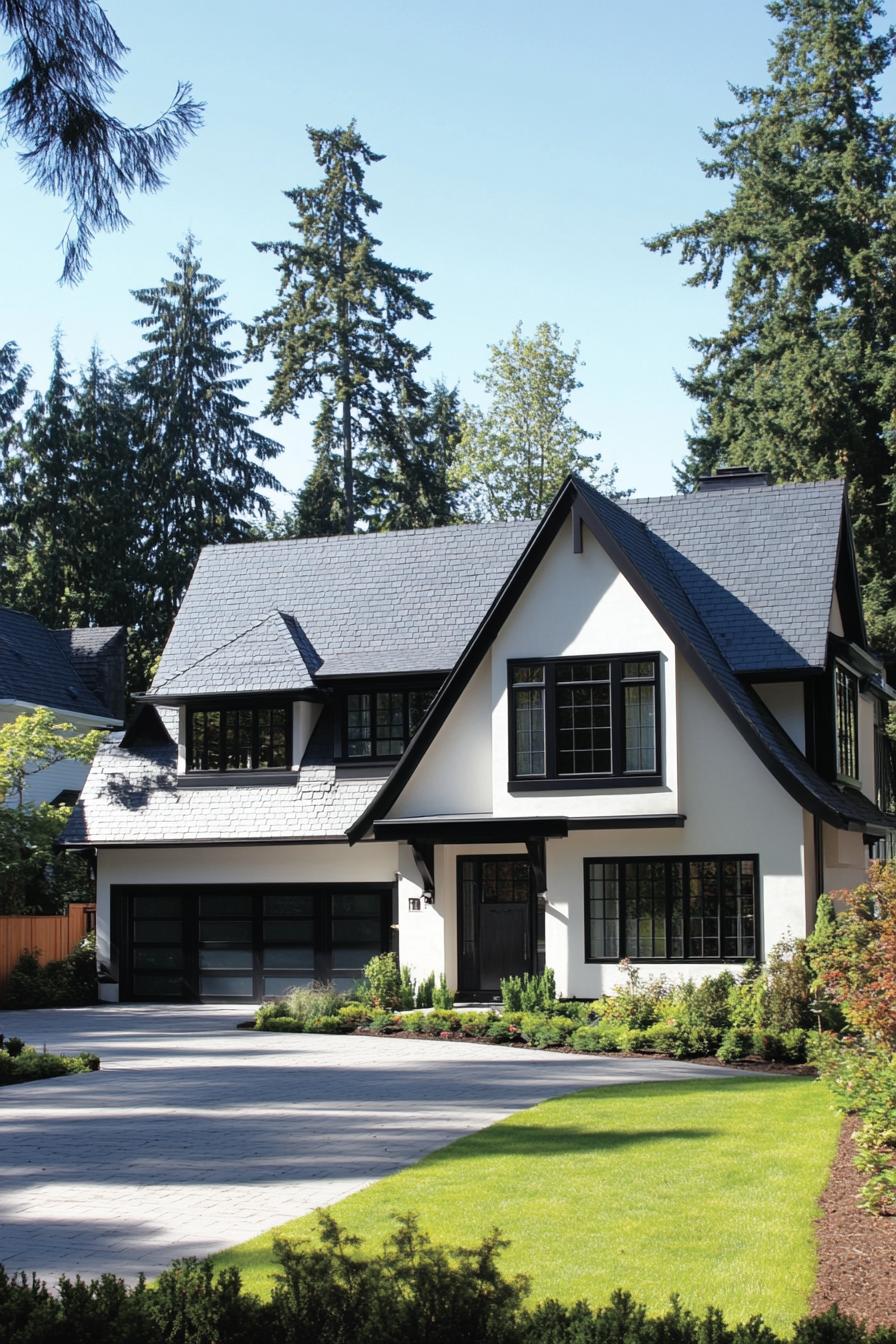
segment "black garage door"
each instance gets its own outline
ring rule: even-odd
[[[256,1000],[285,992],[289,988],[321,980],[346,989],[359,979],[367,960],[391,946],[393,888],[381,885],[264,885],[193,885],[112,887],[114,957],[118,962],[121,998],[151,1001]]]

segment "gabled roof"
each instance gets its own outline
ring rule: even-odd
[[[664,498],[619,501],[621,507],[650,529],[654,543],[731,667],[739,673],[820,669],[825,666],[828,627],[845,505],[845,485],[841,480],[817,483],[714,490]]]
[[[571,509],[577,525],[586,524],[636,591],[724,712],[782,786],[805,808],[836,826],[866,831],[889,830],[888,821],[868,799],[854,797],[829,783],[811,767],[753,690],[744,684],[721,651],[670,562],[668,545],[635,516],[635,510],[607,499],[579,477],[569,476],[430,708],[429,713],[375,799],[346,833],[351,843],[361,838],[393,805],[457,700]],[[824,626],[826,630],[834,579],[835,546]],[[842,493],[838,518],[842,518]]]
[[[68,629],[54,629],[52,633],[57,642],[64,648],[83,681],[116,720],[123,721],[126,714],[126,647],[127,629],[123,626],[106,627],[79,627]]]
[[[315,674],[320,677],[381,673],[448,672],[457,659],[535,527],[535,523],[514,521],[350,536],[206,547],[202,552],[156,673],[152,690],[172,688],[179,677],[215,655],[277,609],[296,620],[321,663]],[[226,655],[219,663],[214,688],[221,692],[254,689],[244,682],[226,686]],[[233,676],[244,677],[245,667],[235,662]],[[182,686],[198,684],[190,678]]]
[[[191,664],[167,678],[157,674],[154,684],[154,698],[177,701],[187,697],[232,691],[236,687],[247,692],[260,693],[314,689],[313,674],[319,669],[321,661],[296,619],[280,611],[271,611],[199,658]]]
[[[0,608],[0,699],[18,701],[25,704],[45,706],[65,713],[82,714],[108,721],[116,718],[85,682],[69,652],[69,641],[60,638],[30,615],[7,608]]]

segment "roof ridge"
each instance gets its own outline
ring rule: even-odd
[[[284,613],[276,608],[268,612],[264,617],[240,630],[237,634],[226,640],[191,663],[173,673],[161,682],[152,685],[151,690],[157,692],[233,644],[263,625],[273,617],[279,617],[283,619]]]

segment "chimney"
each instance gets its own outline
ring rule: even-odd
[[[769,486],[773,483],[768,472],[754,470],[745,466],[719,467],[713,475],[701,476],[698,480],[697,489],[703,493]]]

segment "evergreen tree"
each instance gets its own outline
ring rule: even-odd
[[[179,83],[169,108],[151,124],[128,126],[105,109],[113,88],[124,72],[119,62],[127,51],[96,0],[0,0],[0,26],[13,41],[4,56],[13,69],[13,79],[0,93],[0,144],[8,137],[21,146],[20,158],[30,179],[46,192],[65,198],[70,221],[63,242],[63,280],[78,281],[88,266],[91,240],[97,230],[120,230],[128,225],[119,200],[136,191],[155,191],[164,184],[162,170],[201,123],[202,106],[190,98],[190,84]]]
[[[45,625],[56,627],[69,624],[71,560],[78,538],[77,499],[75,490],[77,447],[73,409],[74,393],[57,332],[53,345],[53,363],[46,392],[36,394],[24,418],[21,448],[11,463],[6,485],[12,515],[11,540],[15,605],[32,614]]]
[[[581,385],[577,375],[579,360],[577,343],[570,351],[562,349],[560,328],[543,321],[530,339],[525,337],[519,322],[508,340],[489,347],[489,368],[475,377],[489,395],[490,403],[485,410],[469,404],[463,408],[461,443],[450,479],[459,491],[466,515],[473,519],[539,518],[568,473],[575,471],[593,480],[604,492],[615,493],[616,467],[601,475],[598,470],[600,453],[588,454],[581,445],[599,436],[580,427],[568,413],[570,397]]]
[[[313,444],[315,456],[314,464],[302,488],[293,498],[293,507],[271,524],[268,534],[271,539],[303,538],[338,534],[344,531],[344,498],[341,486],[341,459],[338,449],[338,431],[333,403],[325,399],[316,420]]]
[[[20,364],[17,343],[10,341],[0,347],[0,449],[5,446],[7,435],[14,424],[16,415],[24,401],[31,372],[28,367]]]
[[[451,482],[451,474],[461,436],[459,392],[439,382],[433,387],[423,408],[393,412],[385,418],[363,459],[365,482],[365,513],[369,526],[375,530],[390,530],[448,525],[456,518],[456,491]]]
[[[136,620],[135,591],[138,581],[136,570],[140,528],[139,497],[127,382],[118,367],[107,365],[94,345],[75,392],[73,407],[76,463],[73,490],[76,502],[78,541],[71,560],[70,620],[73,625],[130,625]]]
[[[879,0],[773,0],[767,10],[780,24],[765,87],[734,87],[739,113],[703,134],[714,155],[702,168],[707,177],[732,183],[729,204],[651,239],[647,245],[657,252],[679,251],[682,263],[695,267],[687,282],[694,286],[727,284],[728,319],[720,335],[693,340],[698,362],[680,382],[699,405],[679,483],[685,489],[720,463],[751,465],[787,482],[847,476],[872,635],[890,652],[896,652],[896,479],[894,451],[896,444],[896,119],[880,115],[878,83],[892,60],[896,39],[893,28],[875,33],[875,20],[885,12]]]
[[[134,297],[149,311],[135,323],[142,328],[145,348],[131,362],[130,389],[134,405],[138,484],[143,510],[142,568],[144,576],[138,637],[148,662],[156,654],[171,625],[201,547],[209,543],[245,540],[253,534],[248,515],[269,516],[271,506],[262,491],[279,489],[276,479],[260,464],[280,453],[281,447],[255,430],[240,393],[248,379],[233,376],[240,362],[227,337],[233,320],[224,312],[219,280],[202,272],[194,238],[189,235],[172,258],[175,274],[155,288],[134,291]]]
[[[389,418],[400,404],[410,412],[423,406],[426,394],[415,378],[416,364],[429,353],[398,334],[398,325],[414,317],[431,318],[431,305],[416,294],[415,286],[429,277],[423,272],[391,265],[376,254],[380,242],[369,231],[367,221],[381,206],[364,188],[365,169],[383,158],[367,147],[352,122],[345,128],[308,130],[315,158],[324,175],[318,187],[293,189],[285,194],[295,207],[298,241],[255,243],[256,248],[277,257],[278,301],[247,328],[247,356],[259,360],[270,350],[276,359],[266,411],[278,422],[308,397],[324,394],[337,408],[343,466],[344,530],[353,532],[357,513],[355,498],[355,456],[378,431],[385,434]]]

